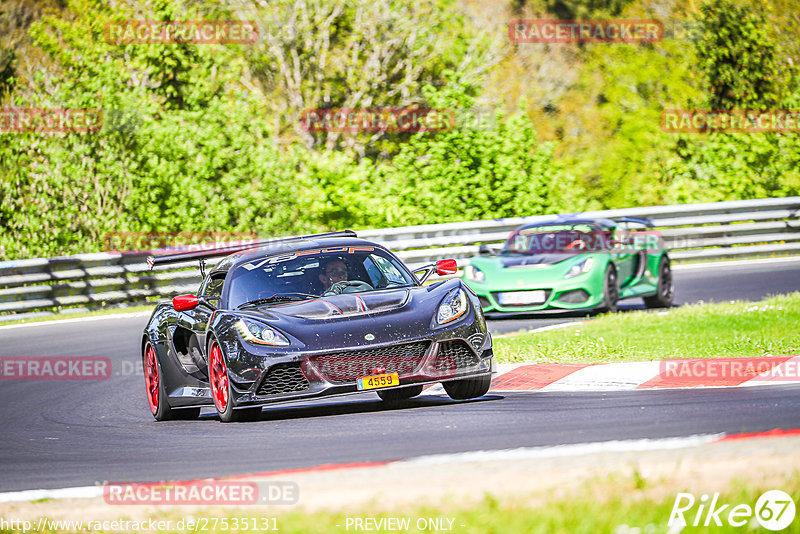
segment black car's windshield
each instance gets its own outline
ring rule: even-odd
[[[384,251],[373,247],[358,246],[304,251],[257,259],[239,266],[232,274],[228,299],[230,308],[274,304],[344,293],[356,293],[393,288],[414,286],[415,281],[411,274],[396,260]]]
[[[546,225],[521,229],[513,232],[506,241],[501,253],[506,254],[524,254],[528,255],[541,254],[574,254],[586,252],[606,250],[608,247],[605,234],[596,228],[585,224],[577,225]]]

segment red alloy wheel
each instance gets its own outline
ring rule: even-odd
[[[210,353],[209,372],[213,398],[217,409],[219,413],[225,412],[228,405],[228,391],[229,393],[227,368],[218,343],[214,340],[211,346]]]
[[[155,415],[158,409],[159,397],[159,371],[154,350],[151,344],[148,343],[145,350],[145,380],[147,392],[147,397],[151,412]]]

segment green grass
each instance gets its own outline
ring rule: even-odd
[[[495,352],[498,362],[613,362],[692,358],[777,356],[800,353],[800,293],[771,297],[759,302],[740,301],[725,303],[687,305],[662,311],[638,311],[606,315],[587,322],[574,324],[559,330],[515,334],[495,337]]]
[[[401,532],[417,533],[446,531],[415,528],[419,518],[444,518],[452,520],[452,532],[460,534],[557,534],[602,534],[664,533],[668,531],[668,523],[677,490],[664,499],[652,499],[641,496],[633,483],[623,483],[610,477],[602,483],[590,484],[591,490],[585,490],[567,498],[557,499],[538,506],[504,503],[489,495],[476,505],[468,508],[445,508],[423,507],[399,513],[340,513],[288,514],[277,519],[277,527],[285,534],[303,533],[336,534],[355,531],[352,526],[346,531],[346,518],[409,518],[412,528]],[[741,486],[720,494],[718,503],[747,504],[752,508],[763,491],[776,488],[749,488]],[[752,517],[748,525],[738,528],[725,524],[730,506],[719,516],[724,526],[688,527],[680,532],[687,534],[712,531],[723,533],[749,531],[750,523],[761,532],[765,532]],[[800,532],[800,519],[796,519],[784,532]],[[794,476],[792,485],[785,485],[783,490],[800,487],[800,477]],[[697,504],[685,516],[691,525],[698,508]],[[794,491],[793,499],[798,502],[800,491]],[[700,525],[706,520],[703,513]],[[381,529],[376,532],[391,532]]]
[[[620,534],[664,533],[668,531],[667,525],[676,495],[687,488],[666,491],[667,498],[653,498],[637,487],[634,479],[622,479],[621,475],[611,475],[588,483],[573,495],[551,499],[537,505],[501,501],[487,494],[480,503],[471,507],[422,507],[402,513],[389,513],[375,514],[367,512],[330,514],[326,513],[305,514],[293,513],[277,519],[281,532],[292,534],[309,532],[339,534],[344,532],[347,517],[408,517],[413,525],[420,518],[448,518],[453,520],[452,532],[460,534],[556,534],[595,534],[599,533]],[[723,527],[686,527],[681,533],[752,531],[747,526],[736,528],[726,524],[727,513],[735,504],[747,504],[753,508],[758,498],[764,491],[777,488],[768,487],[758,488],[737,482],[729,491],[720,491],[719,503],[732,503],[721,516]],[[796,472],[783,487],[799,503],[800,491],[791,488],[800,488],[800,476]],[[800,532],[800,517],[796,519],[784,532]],[[692,523],[698,508],[696,504],[685,516]],[[409,528],[410,533],[443,531]],[[759,526],[754,518],[750,522],[755,528]],[[698,501],[701,495],[695,492]],[[700,524],[706,519],[703,514]]]
[[[99,316],[115,314],[121,314],[147,311],[151,311],[155,308],[156,302],[142,305],[114,308],[108,308],[83,312],[69,313],[69,312],[19,320],[5,320],[6,316],[0,315],[0,326],[9,325],[58,320]]]
[[[428,532],[450,532],[456,534],[602,534],[667,533],[671,510],[679,492],[693,493],[696,499],[695,505],[683,515],[691,525],[698,510],[701,492],[691,487],[676,487],[662,480],[647,481],[644,485],[638,477],[617,473],[589,479],[573,492],[557,490],[553,493],[515,497],[501,500],[487,493],[474,505],[447,503],[436,506],[405,506],[392,508],[384,502],[371,507],[350,509],[334,512],[308,512],[302,509],[274,514],[258,513],[242,508],[226,510],[223,515],[201,511],[191,513],[192,518],[205,518],[205,531],[202,527],[197,531],[216,532],[234,532],[230,527],[233,518],[247,518],[248,528],[255,517],[259,525],[263,523],[278,530],[245,528],[239,527],[236,532],[280,532],[284,534],[341,534],[349,532],[365,532],[348,526],[348,519],[408,519],[410,528],[399,532],[417,533]],[[727,524],[727,515],[735,505],[745,504],[753,508],[761,494],[767,490],[780,489],[789,493],[796,502],[800,502],[800,472],[787,472],[777,486],[762,482],[746,482],[739,479],[729,483],[720,483],[718,505],[730,504],[719,516],[723,526],[695,527],[689,526],[681,532],[688,534],[713,531],[722,533],[765,532],[752,516],[746,526],[734,527]],[[172,528],[164,532],[191,532],[192,528],[176,529],[176,523],[188,515],[180,512],[156,512],[152,518],[171,521]],[[441,530],[417,528],[417,520],[438,519],[452,520],[452,530]],[[782,532],[800,532],[799,516]],[[227,519],[228,530],[219,527],[221,518]],[[393,531],[380,528],[370,532],[384,533]],[[700,526],[707,517],[701,514]]]

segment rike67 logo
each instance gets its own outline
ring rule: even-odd
[[[719,502],[719,493],[714,493],[710,500],[708,494],[703,494],[698,501],[692,493],[678,493],[672,509],[668,523],[668,527],[700,526],[704,527],[729,525],[733,527],[742,527],[748,525],[753,529],[757,526],[750,523],[754,519],[762,527],[768,530],[777,531],[787,528],[795,518],[796,511],[795,504],[791,496],[780,490],[770,490],[760,495],[753,508],[748,504],[740,504],[734,505]]]

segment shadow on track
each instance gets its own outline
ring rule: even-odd
[[[417,397],[391,404],[378,400],[360,400],[340,402],[317,403],[312,405],[285,406],[268,406],[263,409],[258,419],[254,419],[251,423],[274,421],[308,419],[333,416],[398,411],[433,407],[458,406],[502,400],[505,396],[494,394],[488,394],[479,398],[461,401],[457,401],[441,395],[427,395],[423,394]],[[203,421],[219,421],[217,414],[213,412],[202,414],[199,419]]]
[[[539,312],[503,313],[499,314],[490,312],[486,314],[487,320],[496,321],[521,320],[529,320],[576,319],[586,319],[598,316],[601,313],[597,311],[575,310],[560,311],[558,310],[547,310]],[[640,310],[645,310],[646,308],[643,304],[625,303],[619,304],[617,313],[623,313]]]

